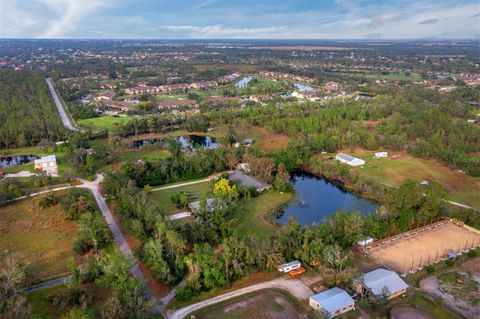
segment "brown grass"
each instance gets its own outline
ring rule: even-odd
[[[261,151],[267,152],[281,149],[285,149],[289,143],[289,137],[286,135],[274,132],[268,128],[255,126],[253,126],[246,128],[238,129],[237,132],[241,137],[247,138],[254,138],[255,142],[259,147]]]

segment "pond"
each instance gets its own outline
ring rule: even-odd
[[[350,211],[357,211],[364,215],[370,214],[374,212],[379,208],[379,204],[361,197],[354,193],[347,191],[338,185],[305,172],[293,172],[291,180],[296,192],[294,200],[275,215],[276,222],[280,224],[286,224],[290,216],[294,216],[301,225],[310,225],[313,223],[321,223],[324,218],[335,213],[337,210]]]
[[[188,135],[184,136],[180,136],[175,138],[182,146],[183,150],[193,152],[197,151],[197,149],[216,149],[219,145],[214,137],[197,135]],[[131,146],[134,148],[142,148],[147,145],[152,144],[159,144],[163,147],[166,147],[166,142],[168,138],[164,137],[160,137],[158,138],[151,138],[138,140],[134,140]]]
[[[246,87],[251,80],[253,80],[253,78],[249,76],[248,76],[246,77],[245,77],[236,83],[235,86],[237,89],[244,88]]]
[[[12,156],[4,156],[0,157],[0,166],[4,169],[8,167],[15,166],[32,162],[36,159],[40,158],[39,157],[34,155],[16,155]]]
[[[308,91],[313,90],[313,87],[299,83],[293,83],[293,84],[298,90],[299,91]]]

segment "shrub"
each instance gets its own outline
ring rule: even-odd
[[[183,286],[179,288],[178,287],[176,294],[176,298],[180,301],[187,301],[191,300],[194,297],[198,295],[198,292],[192,288],[187,286]]]
[[[456,263],[457,262],[453,259],[447,259],[446,261],[446,265],[450,267],[455,265]]]
[[[467,257],[472,258],[478,257],[480,254],[478,249],[472,249],[474,250],[470,250],[466,253]]]
[[[46,195],[39,200],[38,205],[40,208],[44,208],[52,206],[57,204],[57,199],[54,193],[50,193]]]
[[[426,272],[430,274],[435,272],[436,271],[436,267],[433,265],[427,265],[425,268],[426,271],[428,271]]]

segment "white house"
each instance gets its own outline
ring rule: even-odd
[[[42,171],[48,174],[49,175],[57,175],[58,173],[58,169],[55,155],[52,155],[44,157],[34,160],[34,169]]]
[[[314,309],[323,311],[327,314],[328,318],[332,318],[336,316],[355,309],[354,301],[347,292],[337,287],[333,288],[325,291],[315,295],[311,296],[309,300],[309,305]]]
[[[400,295],[406,292],[406,290],[409,286],[404,282],[398,274],[392,271],[380,268],[367,273],[362,276],[362,281],[364,289],[368,292],[378,297],[384,296],[388,299],[391,299]]]
[[[339,153],[336,155],[336,159],[341,162],[352,166],[359,166],[365,164],[365,161],[363,160],[344,153]]]
[[[376,152],[375,155],[376,158],[384,158],[388,157],[388,152]]]
[[[278,266],[278,271],[281,272],[287,273],[293,270],[301,268],[301,262],[297,260],[295,260]]]

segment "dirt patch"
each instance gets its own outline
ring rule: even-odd
[[[239,135],[245,138],[254,138],[255,142],[259,147],[261,151],[265,152],[277,150],[284,149],[288,147],[289,141],[289,137],[286,135],[274,132],[264,127],[253,126],[246,129],[242,129],[238,130]]]
[[[142,262],[138,262],[138,264],[143,274],[148,286],[156,298],[161,298],[166,296],[171,290],[169,286],[155,278],[148,267]]]
[[[419,269],[426,265],[445,259],[449,252],[462,252],[467,248],[480,246],[480,234],[449,221],[443,221],[419,230],[404,233],[389,239],[383,240],[366,249],[365,253],[377,263],[383,265],[387,265],[399,272],[404,274]]]
[[[390,313],[390,318],[393,319],[434,319],[434,317],[430,314],[423,310],[409,307],[405,306],[399,306],[394,308],[393,308]]]

